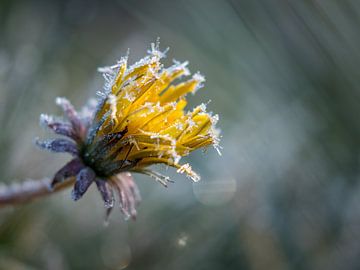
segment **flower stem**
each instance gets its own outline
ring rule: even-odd
[[[52,194],[62,190],[68,187],[73,184],[75,180],[74,178],[70,178],[63,182],[58,184],[51,190],[50,185],[52,179],[48,179],[36,180],[25,180],[24,182],[1,186],[0,189],[0,207],[3,207],[23,203],[33,200],[37,198]]]

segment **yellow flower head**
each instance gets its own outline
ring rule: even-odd
[[[104,91],[99,93],[100,99],[94,111],[88,109],[88,116],[80,115],[75,112],[69,102],[64,99],[59,99],[57,103],[62,106],[71,123],[56,124],[54,120],[48,116],[42,116],[42,120],[57,133],[68,136],[76,142],[72,148],[64,143],[44,142],[38,144],[57,152],[63,151],[72,153],[81,165],[76,165],[75,173],[67,173],[67,175],[77,174],[78,179],[80,172],[86,168],[87,172],[83,179],[94,178],[79,191],[75,188],[73,192],[74,199],[80,198],[94,179],[102,179],[98,187],[100,191],[109,185],[115,188],[122,197],[126,196],[123,186],[119,185],[119,178],[123,185],[130,182],[120,178],[131,178],[128,172],[146,173],[165,185],[170,179],[156,172],[152,171],[147,167],[153,164],[164,164],[177,168],[177,172],[186,174],[196,182],[201,178],[192,170],[189,164],[180,165],[180,158],[197,149],[212,145],[218,150],[219,136],[215,125],[219,117],[206,112],[206,105],[202,104],[189,111],[184,110],[187,104],[186,97],[187,93],[194,93],[203,86],[204,78],[199,72],[184,80],[179,80],[190,75],[186,62],[182,63],[176,62],[168,68],[163,67],[160,61],[166,54],[160,51],[157,44],[153,44],[147,56],[131,66],[127,66],[127,57],[123,57],[116,65],[99,69],[103,74],[105,81]],[[69,132],[58,132],[64,128],[67,124]],[[64,176],[60,174],[54,182],[59,182]],[[123,205],[123,209],[131,211],[135,209]],[[131,204],[123,200],[122,204]],[[81,180],[77,180],[81,187]]]

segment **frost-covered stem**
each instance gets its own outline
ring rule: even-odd
[[[68,187],[74,183],[75,179],[70,177],[68,180],[56,185],[53,189],[50,189],[50,184],[52,180],[51,179],[33,180],[25,180],[24,182],[1,186],[0,189],[0,207],[10,206],[15,204],[24,203],[37,198],[52,194],[56,192],[60,191]]]

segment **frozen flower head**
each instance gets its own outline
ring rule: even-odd
[[[204,77],[197,73],[190,77],[181,81],[176,80],[190,75],[186,62],[182,63],[176,62],[168,68],[164,68],[160,61],[166,54],[158,50],[158,45],[152,44],[152,48],[144,58],[131,66],[127,67],[127,57],[123,58],[115,65],[99,69],[103,74],[105,81],[104,91],[100,92],[98,102],[88,106],[78,113],[66,98],[58,98],[56,102],[64,111],[67,121],[60,120],[46,115],[41,115],[41,122],[58,134],[68,137],[45,141],[37,141],[38,145],[55,152],[69,152],[74,158],[55,174],[52,185],[56,185],[70,177],[77,177],[72,193],[72,198],[76,200],[80,199],[92,183],[95,183],[101,194],[109,213],[114,203],[114,194],[118,196],[121,209],[128,216],[136,217],[136,206],[140,199],[137,187],[132,178],[131,172],[146,174],[166,186],[170,179],[148,168],[154,164],[163,164],[176,168],[178,173],[183,173],[196,182],[201,178],[192,169],[189,164],[180,164],[180,158],[197,149],[212,145],[218,147],[218,133],[214,126],[219,118],[206,112],[206,106],[202,104],[189,111],[184,110],[187,104],[185,97],[189,93],[193,93],[203,85]]]

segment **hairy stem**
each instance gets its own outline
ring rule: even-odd
[[[51,190],[50,185],[52,179],[32,180],[27,180],[23,182],[19,183],[11,184],[7,186],[5,185],[0,187],[0,207],[3,207],[23,203],[27,202],[34,199],[55,193],[64,189],[70,186],[74,183],[75,179],[72,177],[63,182],[58,184]]]

